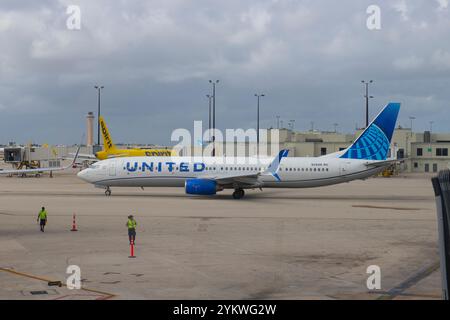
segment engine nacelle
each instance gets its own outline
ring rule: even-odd
[[[217,185],[216,181],[207,179],[189,179],[185,181],[185,191],[187,194],[202,195],[212,195],[216,194],[217,190]]]

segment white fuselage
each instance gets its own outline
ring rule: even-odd
[[[127,157],[104,160],[96,163],[78,174],[81,179],[100,187],[184,187],[186,179],[210,179],[256,174],[265,170],[271,161],[270,157],[257,160],[253,158],[231,158],[209,157],[198,158],[184,157]],[[373,160],[363,160],[320,157],[289,157],[282,159],[277,173],[280,179],[276,179],[274,176],[265,174],[258,177],[259,185],[256,187],[283,188],[301,188],[325,186],[369,177],[383,170],[384,166],[370,167],[366,163],[377,162]]]

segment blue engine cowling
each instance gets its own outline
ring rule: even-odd
[[[188,179],[185,183],[185,191],[187,194],[204,195],[212,195],[216,194],[217,189],[217,185],[216,181],[207,179]]]

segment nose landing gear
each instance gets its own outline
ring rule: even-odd
[[[235,190],[232,195],[234,199],[242,199],[240,198],[244,197],[245,193],[243,189],[235,189]]]
[[[105,195],[108,196],[112,195],[111,194],[111,191],[109,187],[110,186],[108,186],[105,191]]]

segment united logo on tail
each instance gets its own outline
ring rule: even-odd
[[[372,160],[386,160],[390,148],[390,144],[394,130],[400,107],[400,103],[389,103],[370,124],[350,147],[346,149],[341,158]]]

